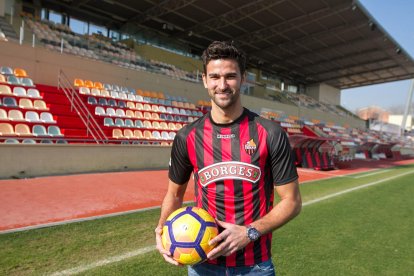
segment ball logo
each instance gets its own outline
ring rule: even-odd
[[[257,146],[253,139],[250,139],[249,141],[245,143],[244,148],[247,154],[252,155],[256,151],[257,147]]]
[[[256,183],[260,179],[261,171],[259,167],[243,162],[232,161],[230,162],[222,162],[211,165],[206,167],[202,169],[198,172],[198,177],[201,185],[205,187],[211,183],[219,180],[232,179],[236,179],[241,180],[248,181],[252,183]]]

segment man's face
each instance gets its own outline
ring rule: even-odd
[[[206,69],[206,74],[203,74],[203,80],[205,88],[207,89],[210,97],[215,105],[216,105],[222,109],[227,109],[233,106],[237,103],[240,104],[240,89],[241,85],[244,80],[244,76],[241,75],[239,67],[237,61],[232,59],[218,59],[216,60],[212,60],[207,64]]]

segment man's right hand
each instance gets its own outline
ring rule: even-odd
[[[165,260],[166,261],[174,265],[178,266],[182,266],[182,265],[172,258],[171,253],[163,247],[162,242],[162,237],[161,239],[162,232],[162,228],[161,226],[157,226],[159,227],[155,228],[156,242],[156,247],[159,252],[163,257]]]

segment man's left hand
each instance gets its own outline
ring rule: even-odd
[[[247,236],[247,229],[245,226],[241,226],[234,224],[216,220],[217,224],[224,229],[221,233],[210,241],[209,244],[217,244],[217,246],[207,254],[207,259],[214,259],[220,256],[228,256],[241,249],[245,247],[250,241]]]

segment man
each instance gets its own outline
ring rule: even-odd
[[[210,242],[218,244],[207,256],[209,261],[188,267],[188,275],[276,275],[271,259],[271,247],[272,231],[285,224],[301,211],[301,198],[299,190],[297,172],[292,159],[291,149],[286,135],[276,123],[261,117],[241,106],[240,88],[245,79],[246,56],[231,43],[215,41],[205,50],[202,56],[204,69],[203,78],[204,85],[211,99],[212,105],[211,111],[196,121],[181,129],[175,137],[171,154],[168,191],[163,201],[159,223],[155,230],[156,236],[157,248],[167,262],[178,265],[169,252],[162,247],[161,241],[162,227],[169,214],[181,206],[186,188],[192,171],[194,175],[196,205],[208,211],[216,220],[221,229],[220,234]],[[280,202],[273,207],[274,187],[280,198]]]

